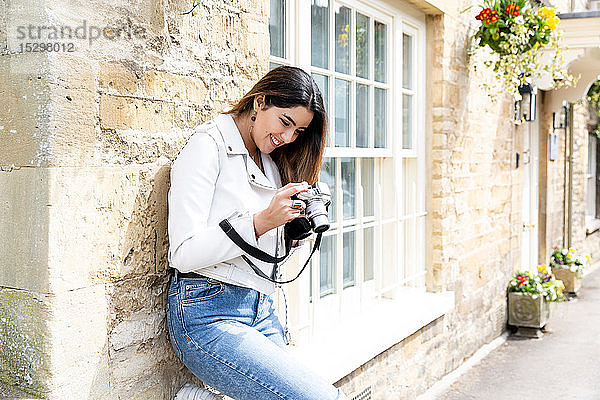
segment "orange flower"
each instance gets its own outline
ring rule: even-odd
[[[509,3],[506,7],[506,12],[508,15],[519,16],[520,14],[520,6],[516,4],[512,3]]]
[[[475,17],[477,20],[481,20],[481,21],[489,19],[490,16],[497,15],[497,13],[496,11],[489,8],[484,8],[486,9],[482,9],[480,13]]]

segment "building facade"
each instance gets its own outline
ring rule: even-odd
[[[331,226],[307,273],[297,282],[286,287],[287,311],[278,292],[281,320],[286,314],[292,334],[292,351],[355,399],[414,399],[506,330],[506,287],[513,272],[547,262],[554,245],[571,246],[600,259],[598,141],[588,134],[590,114],[583,96],[600,72],[596,36],[583,43],[575,27],[567,31],[572,51],[567,56],[571,71],[583,75],[576,88],[551,91],[540,85],[536,121],[515,125],[512,98],[500,92],[495,103],[480,88],[492,76],[487,70],[472,71],[470,51],[478,3],[441,0],[205,0],[190,12],[193,2],[180,0],[136,2],[128,0],[64,4],[48,0],[0,2],[0,203],[4,205],[0,233],[0,381],[46,399],[170,399],[186,381],[199,383],[173,354],[166,329],[165,312],[168,278],[167,196],[170,164],[196,125],[227,109],[274,65],[295,65],[311,73],[323,92],[330,119],[330,135],[320,178],[332,187]],[[595,14],[575,14],[590,10],[594,2],[555,2],[567,21],[596,23]],[[567,100],[569,127],[554,129],[552,114],[558,112]],[[308,254],[310,243],[286,269],[293,276]],[[39,51],[42,38],[52,39],[52,50]]]

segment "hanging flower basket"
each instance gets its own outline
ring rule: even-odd
[[[505,90],[513,96],[515,101],[522,100],[518,88],[525,85],[530,84],[544,73],[551,73],[554,82],[553,87],[573,84],[576,79],[566,71],[559,47],[562,32],[558,29],[559,19],[551,7],[540,7],[536,4],[528,0],[486,0],[480,12],[475,18],[478,22],[477,30],[474,35],[475,42],[470,54],[475,53],[483,48],[488,48],[492,53],[482,62],[485,66],[492,69],[496,75],[496,80],[502,83]],[[551,57],[542,57],[543,53],[552,50]],[[485,83],[483,87],[490,88]]]

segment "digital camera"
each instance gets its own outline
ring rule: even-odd
[[[288,238],[292,240],[300,240],[309,236],[313,230],[316,233],[322,233],[329,229],[330,225],[328,218],[328,208],[331,203],[331,195],[330,190],[327,184],[323,182],[316,182],[306,191],[298,193],[291,197],[294,200],[302,200],[306,205],[304,212],[304,217],[297,218],[285,224],[285,233]]]

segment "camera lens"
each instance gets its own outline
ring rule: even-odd
[[[317,233],[321,233],[329,229],[330,225],[329,224],[327,212],[325,205],[322,199],[315,197],[308,202],[305,212],[307,217],[310,221],[314,231]]]

